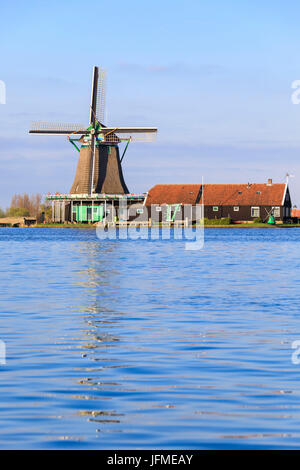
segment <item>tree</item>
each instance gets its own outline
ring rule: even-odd
[[[12,197],[10,206],[8,210],[8,216],[30,216],[35,217],[38,219],[42,211],[42,203],[41,205],[42,198],[41,194],[36,194],[29,196],[26,192],[22,195],[18,194],[14,194]]]

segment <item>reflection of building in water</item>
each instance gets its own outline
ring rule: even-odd
[[[76,283],[85,289],[85,295],[84,297],[87,301],[81,312],[85,315],[85,322],[98,328],[99,324],[110,324],[114,322],[113,317],[117,314],[112,307],[114,298],[117,292],[116,285],[116,278],[119,272],[111,266],[117,266],[117,261],[119,248],[116,244],[102,245],[98,242],[80,243],[80,248],[81,254],[86,261],[85,267],[78,273],[78,279]]]
[[[119,248],[116,244],[102,246],[97,242],[81,243],[77,245],[80,256],[85,262],[75,281],[78,286],[83,292],[78,312],[81,316],[84,325],[79,338],[79,351],[82,358],[82,366],[76,370],[82,374],[76,381],[82,391],[72,397],[79,400],[82,404],[82,408],[77,414],[92,423],[105,424],[105,428],[96,430],[100,432],[107,432],[107,425],[115,425],[121,422],[119,418],[124,415],[111,408],[111,391],[121,391],[122,385],[115,379],[116,375],[114,371],[124,365],[122,356],[115,350],[120,340],[118,333],[120,325],[120,313],[112,308],[113,300],[117,293],[117,283],[118,271],[111,266],[117,266],[116,262]],[[87,406],[86,400],[90,401]]]
[[[79,410],[78,415],[88,417],[88,421],[96,422],[101,423],[120,423],[120,419],[113,419],[116,417],[124,416],[124,414],[116,413],[112,411],[93,411],[83,410],[85,411],[80,411]]]

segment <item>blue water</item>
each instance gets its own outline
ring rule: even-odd
[[[300,365],[292,363],[292,342],[300,339],[300,229],[206,229],[204,250],[186,251],[182,240],[98,241],[94,230],[64,229],[19,229],[1,228],[0,233],[1,267],[0,278],[0,339],[6,343],[6,364],[0,365],[0,447],[30,449],[92,448],[105,449],[153,448],[168,449],[249,449],[298,448],[300,441]]]

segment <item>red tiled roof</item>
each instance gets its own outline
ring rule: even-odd
[[[147,196],[146,205],[158,204],[159,205],[166,203],[167,204],[176,204],[180,203],[185,204],[195,204],[201,189],[201,184],[188,184],[184,185],[178,184],[161,184],[155,186],[151,188]]]
[[[241,206],[253,205],[281,206],[283,201],[286,185],[282,184],[204,184],[204,204],[220,206],[232,205]],[[194,204],[202,202],[203,195],[200,184],[196,185],[187,184],[185,185],[167,185],[157,185],[150,189],[146,203],[147,205],[156,204],[174,204],[178,203],[187,204]],[[200,202],[198,196],[201,192]]]
[[[209,184],[204,186],[204,203],[207,205],[235,205],[239,206],[256,205],[270,205],[281,206],[285,192],[285,184],[271,184],[273,185],[261,184]]]

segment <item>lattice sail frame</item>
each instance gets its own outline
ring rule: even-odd
[[[32,122],[31,123],[31,127],[30,132],[34,132],[33,131],[37,132],[41,131],[42,132],[63,132],[65,131],[70,134],[74,132],[79,133],[81,132],[84,133],[86,132],[86,127],[84,124],[78,123],[66,123],[50,122],[46,122],[34,121]]]
[[[100,67],[99,69],[98,67],[98,80],[97,91],[96,112],[96,116],[97,120],[101,123],[104,123],[105,119],[106,94],[106,79],[107,75],[106,70]]]
[[[138,132],[140,133],[125,134],[127,133],[119,133],[119,135],[117,131],[114,133],[107,135],[103,134],[104,142],[109,143],[118,143],[122,141],[126,141],[130,140],[132,142],[151,142],[155,141],[156,137],[156,132],[146,133]]]

